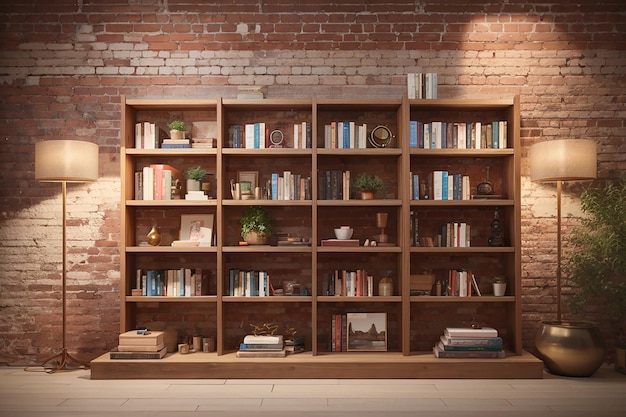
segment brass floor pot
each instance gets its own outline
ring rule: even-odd
[[[574,322],[562,321],[542,321],[537,331],[535,339],[536,348],[547,369],[552,373],[558,375],[576,377],[587,377],[593,375],[604,362],[606,349],[604,341],[598,327],[595,323],[583,321]]]

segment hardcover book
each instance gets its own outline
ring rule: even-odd
[[[115,348],[109,353],[111,359],[161,359],[166,355],[167,351],[167,347],[163,347],[161,350],[154,352],[122,352]]]
[[[335,239],[323,239],[325,240],[321,240],[321,246],[327,246],[350,247],[358,247],[359,245],[359,240],[357,239],[347,239],[343,240]]]
[[[494,351],[444,351],[437,345],[433,347],[433,352],[436,358],[487,358],[491,359],[500,358],[504,358],[506,353],[502,350]]]
[[[449,338],[454,338],[458,337],[465,338],[484,338],[497,337],[498,333],[496,329],[490,327],[474,328],[469,327],[467,328],[449,328],[444,329],[444,335]]]
[[[133,330],[126,332],[119,335],[119,344],[122,345],[156,346],[164,343],[164,332],[160,331],[153,331],[147,332],[143,334],[138,334],[136,330]]]

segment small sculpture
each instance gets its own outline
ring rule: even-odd
[[[493,220],[491,223],[491,234],[488,240],[488,246],[493,247],[500,247],[504,246],[504,242],[502,225],[499,219],[499,212],[497,207],[496,207]]]

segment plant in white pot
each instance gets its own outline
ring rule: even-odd
[[[168,127],[170,131],[170,138],[173,139],[185,139],[185,137],[186,125],[184,121],[179,120],[175,120],[167,124]]]
[[[581,209],[586,215],[571,232],[570,239],[573,249],[564,266],[575,292],[568,302],[573,313],[583,313],[588,305],[605,306],[611,316],[617,337],[616,346],[616,370],[626,373],[624,364],[626,348],[626,174],[617,180],[605,182],[602,186],[588,188],[581,194]]]
[[[185,172],[185,176],[187,179],[187,192],[192,191],[201,191],[201,183],[204,178],[208,175],[207,171],[199,166],[195,166],[197,167],[192,167],[188,168]]]
[[[504,296],[506,292],[506,285],[507,287],[506,277],[502,276],[496,276],[492,278],[492,284],[494,296]]]

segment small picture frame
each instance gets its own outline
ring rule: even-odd
[[[212,246],[213,234],[214,214],[181,214],[180,241],[186,241],[199,242],[199,246]]]
[[[387,320],[386,313],[378,313],[358,312],[356,313],[347,313],[347,351],[387,351]]]
[[[258,187],[258,182],[259,172],[257,171],[238,171],[238,181],[240,184],[244,182],[250,182],[251,192],[254,193],[255,188]]]

